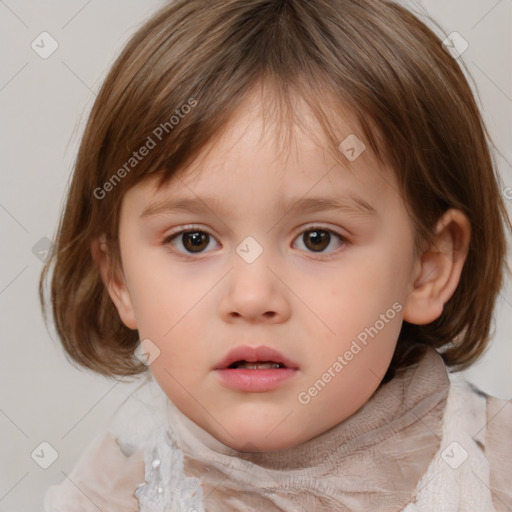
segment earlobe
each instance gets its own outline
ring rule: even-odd
[[[123,323],[130,329],[137,329],[137,325],[132,302],[124,277],[122,270],[114,269],[113,266],[111,253],[106,236],[103,234],[91,243],[91,252],[93,259],[98,267],[102,280],[116,308]]]
[[[443,214],[436,226],[436,237],[431,246],[418,257],[412,277],[412,289],[405,302],[403,319],[408,322],[419,325],[424,325],[432,322],[441,316],[445,304],[451,297],[457,288],[468,251],[471,232],[471,225],[465,214],[459,210],[451,209]]]

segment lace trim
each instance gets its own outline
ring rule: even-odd
[[[146,482],[136,487],[134,494],[139,504],[139,512],[205,512],[203,505],[203,494],[200,480],[194,477],[187,477],[184,472],[183,454],[176,444],[174,434],[164,426],[154,431],[144,450]]]

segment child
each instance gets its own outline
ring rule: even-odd
[[[408,10],[387,0],[179,0],[165,6],[135,34],[113,66],[95,102],[82,141],[55,246],[49,300],[58,334],[71,360],[108,377],[146,375],[141,387],[116,413],[110,429],[99,434],[61,484],[51,487],[44,498],[46,512],[208,511],[512,511],[512,404],[483,393],[453,373],[474,364],[488,346],[492,315],[506,265],[506,229],[511,229],[480,114],[464,74],[438,37]],[[49,265],[42,274],[41,296],[49,276]]]

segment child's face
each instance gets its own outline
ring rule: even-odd
[[[153,177],[126,192],[121,210],[120,243],[126,287],[119,284],[118,309],[127,326],[138,329],[141,340],[149,338],[161,352],[149,368],[164,391],[183,413],[223,443],[241,451],[251,442],[253,452],[281,449],[307,441],[351,416],[369,399],[385,374],[394,351],[409,293],[413,288],[416,264],[413,252],[413,230],[392,172],[376,165],[367,151],[351,163],[351,174],[299,130],[288,159],[279,157],[273,144],[274,128],[269,125],[261,141],[262,119],[256,102],[247,105],[211,153],[193,165],[202,172],[176,179],[157,192]],[[241,345],[271,347],[296,364],[296,369],[215,370],[230,350]],[[348,207],[336,210],[328,207],[291,209],[296,200],[340,201]],[[166,201],[194,201],[194,212],[166,209]],[[241,383],[245,375],[257,381],[242,389],[243,384],[228,384],[221,375],[236,376]],[[374,214],[356,208],[348,196],[356,196],[372,206]],[[162,241],[181,228],[201,233],[177,236],[173,241]],[[156,214],[142,215],[151,205],[161,205]],[[284,379],[273,385],[267,382],[274,377]],[[345,137],[352,131],[347,119]]]

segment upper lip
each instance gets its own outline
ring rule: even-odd
[[[224,369],[236,361],[258,362],[269,361],[280,363],[284,365],[285,367],[297,369],[298,365],[293,361],[286,357],[276,350],[267,346],[262,346],[254,347],[246,345],[240,345],[230,350],[222,360],[217,363],[214,369]]]

